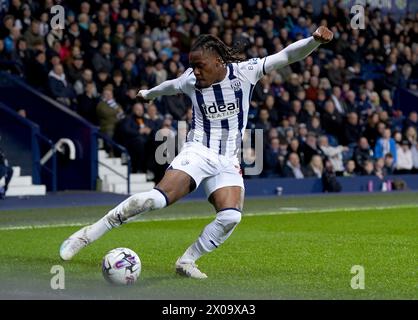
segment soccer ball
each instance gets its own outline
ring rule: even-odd
[[[102,264],[102,273],[104,278],[110,283],[116,285],[130,285],[134,284],[137,280],[141,272],[141,262],[137,254],[133,250],[126,248],[117,248],[108,252],[103,259]]]

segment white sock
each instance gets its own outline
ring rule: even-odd
[[[180,261],[190,263],[190,262],[194,262],[206,253],[210,252],[211,251],[207,251],[201,246],[199,241],[198,240],[195,242],[188,248],[180,259]]]
[[[167,199],[165,195],[162,191],[155,189],[148,192],[136,194],[125,200],[112,210],[105,216],[85,229],[85,234],[91,243],[96,240],[113,228],[120,226],[122,221],[125,222],[137,215],[145,212],[151,210],[159,209],[165,207],[167,204]],[[136,210],[135,206],[138,202],[142,203],[147,199],[152,199],[151,206],[140,212]]]
[[[130,197],[121,203],[109,212],[105,217],[107,217],[106,223],[109,229],[120,226],[121,224],[129,221],[133,219],[138,215],[144,213],[148,211],[162,208],[168,205],[168,200],[164,192],[158,189],[154,189],[150,190],[152,191],[135,194]]]
[[[203,255],[210,252],[219,247],[231,234],[241,219],[241,212],[236,209],[226,209],[218,212],[216,219],[206,226],[199,237],[185,252],[179,260],[183,262],[194,262]]]
[[[106,223],[106,218],[102,218],[93,224],[87,227],[85,233],[90,243],[96,240],[102,236],[110,230],[108,227]]]

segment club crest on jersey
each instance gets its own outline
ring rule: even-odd
[[[241,81],[240,83],[239,79],[235,79],[231,81],[231,87],[234,91],[238,91],[241,90]]]
[[[189,163],[191,162],[187,159],[183,159],[181,162],[181,165],[184,166],[191,164]]]
[[[204,116],[209,120],[221,120],[229,118],[236,115],[240,113],[239,106],[239,100],[237,99],[236,98],[235,102],[226,103],[222,104],[217,104],[214,102],[211,104],[202,104],[201,107],[204,113]]]

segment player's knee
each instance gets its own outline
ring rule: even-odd
[[[217,218],[218,222],[222,225],[226,233],[233,229],[234,228],[240,223],[242,215],[241,211],[237,209],[226,209],[219,211],[217,214]]]

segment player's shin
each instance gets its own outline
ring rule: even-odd
[[[155,189],[148,192],[136,194],[130,197],[113,209],[105,216],[94,224],[85,227],[73,234],[63,242],[60,248],[60,255],[63,260],[70,260],[82,249],[92,242],[96,240],[113,228],[118,226],[139,214],[143,213],[147,211],[162,208],[166,206],[168,202],[166,196],[162,191]]]
[[[150,190],[152,191],[132,195],[106,214],[103,218],[99,220],[95,223],[82,229],[83,235],[89,243],[93,242],[102,236],[111,229],[131,220],[136,216],[145,212],[162,208],[167,205],[167,199],[165,195],[162,191],[156,189]]]
[[[203,255],[212,251],[217,248],[229,238],[235,228],[241,220],[241,212],[236,209],[225,209],[218,212],[216,219],[206,226],[196,242],[191,245],[185,252],[179,261],[184,262],[194,262]]]
[[[148,192],[139,193],[132,196],[127,199],[121,203],[113,209],[104,217],[104,221],[109,229],[120,226],[122,224],[131,220],[140,214],[144,213],[148,211],[153,210],[164,208],[168,204],[168,200],[164,192],[158,189],[154,189]]]

